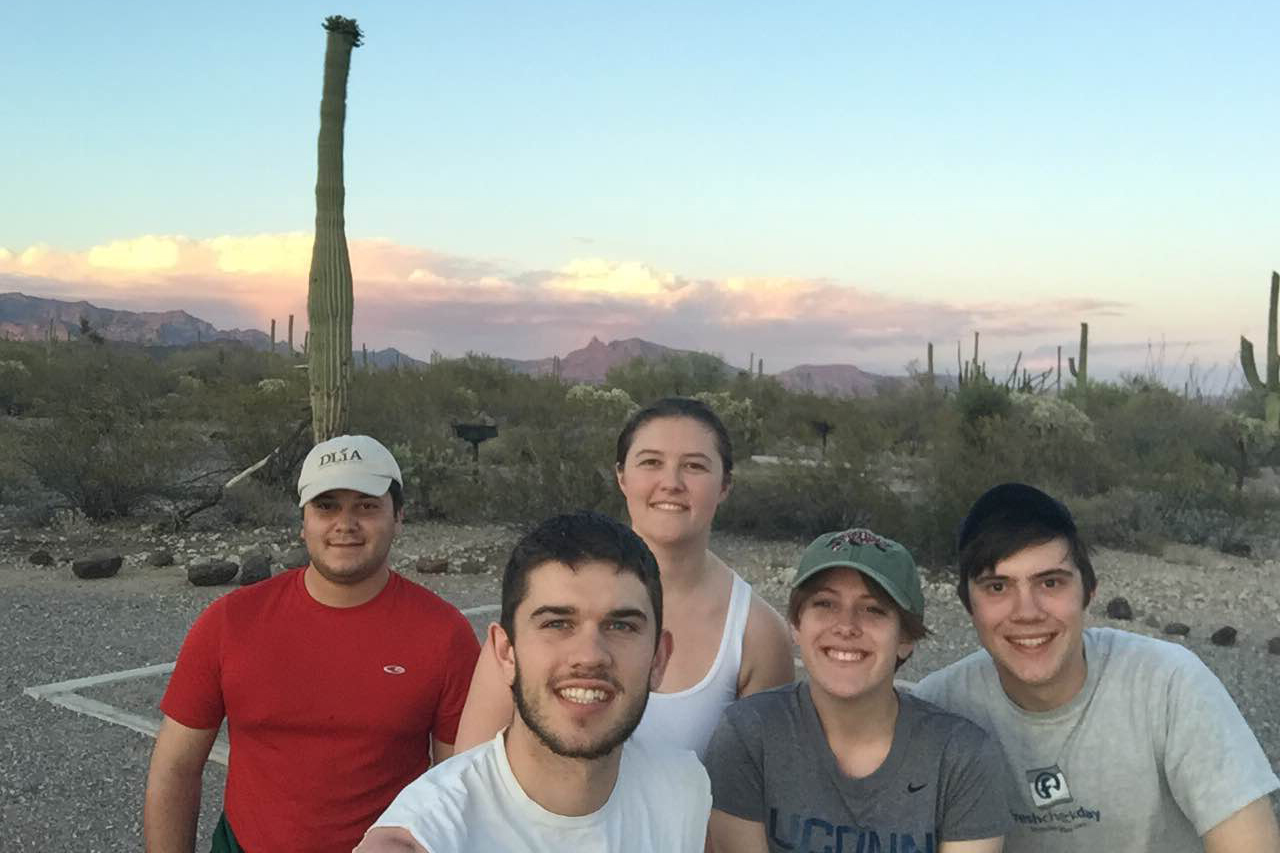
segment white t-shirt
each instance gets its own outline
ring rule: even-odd
[[[582,816],[562,816],[546,810],[525,793],[511,771],[502,732],[494,739],[455,756],[426,772],[402,791],[372,826],[406,828],[422,846],[433,852],[498,851],[653,851],[703,851],[711,805],[710,784],[705,770],[692,752],[684,750],[661,750],[627,741],[623,746],[618,777],[608,801],[596,812]]]
[[[922,679],[913,692],[982,726],[1000,742],[1009,764],[1008,786],[1014,824],[1005,841],[1007,851],[1201,851],[1203,834],[1240,809],[1280,786],[1262,749],[1224,686],[1194,653],[1178,645],[1110,628],[1090,628],[1083,633],[1088,674],[1083,689],[1065,706],[1043,713],[1024,711],[1005,695],[989,653],[981,651]]]

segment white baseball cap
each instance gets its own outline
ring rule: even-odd
[[[337,489],[348,489],[375,496],[386,495],[392,481],[403,485],[400,468],[389,450],[373,437],[344,435],[316,444],[304,460],[298,483],[300,508],[321,493]]]

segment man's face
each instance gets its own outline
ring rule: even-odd
[[[323,578],[335,584],[352,585],[368,579],[386,566],[392,541],[400,529],[401,521],[395,512],[391,495],[375,496],[344,489],[324,492],[304,505],[302,535],[311,559],[311,564]]]
[[[1048,542],[1024,548],[969,582],[973,622],[980,641],[994,660],[1004,690],[1015,703],[1028,710],[1045,711],[1066,704],[1083,686],[1086,674],[1082,637],[1085,596],[1081,574],[1071,557],[1067,539],[1059,537]]]
[[[650,689],[659,685],[671,647],[669,633],[664,632],[656,648],[653,608],[641,579],[631,572],[619,572],[612,563],[591,561],[574,568],[550,561],[529,572],[527,590],[513,617],[514,644],[498,626],[491,629],[498,657],[513,692],[519,720],[552,752],[569,758],[594,759],[609,754],[631,734],[643,715]]]

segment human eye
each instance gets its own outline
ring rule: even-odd
[[[572,623],[568,618],[556,617],[543,620],[540,624],[539,628],[556,631],[559,630],[565,630],[572,627]]]
[[[708,470],[708,467],[706,463],[698,460],[693,460],[685,462],[685,468],[700,472],[704,472]]]
[[[984,593],[993,595],[1003,593],[1006,586],[1004,581],[994,580],[981,583],[980,588]]]
[[[636,464],[638,467],[649,468],[659,467],[661,465],[661,461],[655,457],[649,457],[638,460]]]
[[[610,631],[629,634],[638,633],[639,627],[632,621],[617,619],[619,620],[612,620],[607,622],[605,628]]]
[[[818,597],[810,602],[810,607],[826,610],[830,610],[835,608],[835,602],[831,599],[823,597]]]
[[[875,616],[885,616],[889,613],[884,607],[877,603],[872,603],[864,606],[864,611],[869,614]]]

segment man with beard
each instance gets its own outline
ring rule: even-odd
[[[692,751],[649,749],[627,739],[640,721],[651,689],[659,684],[671,650],[671,635],[662,629],[662,591],[656,561],[644,542],[628,528],[598,513],[582,512],[549,519],[518,542],[504,572],[500,623],[490,627],[490,639],[513,695],[517,712],[510,727],[494,738],[428,771],[400,794],[365,837],[357,851],[702,851],[711,804],[708,777]]]
[[[144,831],[147,850],[194,851],[203,767],[225,716],[231,745],[224,812],[213,835],[213,850],[347,851],[399,790],[430,766],[450,755],[479,645],[468,622],[453,606],[389,570],[388,555],[403,518],[402,478],[396,460],[382,444],[367,436],[341,436],[317,445],[304,460],[299,485],[303,537],[311,562],[214,601],[192,626],[161,704],[164,717],[152,756],[144,810]]]

